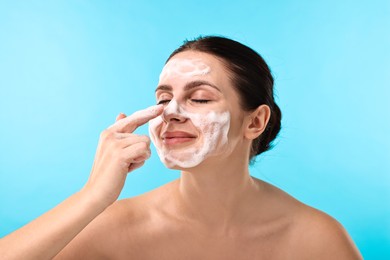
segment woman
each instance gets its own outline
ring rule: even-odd
[[[344,229],[337,221],[324,213],[305,205],[272,185],[250,176],[248,166],[251,159],[268,150],[280,129],[281,113],[273,98],[273,78],[267,65],[255,51],[235,41],[221,37],[201,37],[193,41],[187,41],[170,56],[161,74],[156,93],[157,105],[128,116],[120,114],[116,123],[104,131],[101,135],[90,178],[82,190],[39,218],[1,240],[0,245],[6,259],[248,259],[361,259],[360,254]],[[133,134],[134,129],[149,121],[150,138],[156,147],[161,161],[169,168],[181,170],[180,178],[145,194],[132,198],[116,201],[123,186],[127,173],[141,167],[150,154],[149,137]]]

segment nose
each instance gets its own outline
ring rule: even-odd
[[[171,122],[175,122],[175,121],[179,123],[185,121],[185,118],[180,115],[176,114],[171,114],[173,113],[167,114],[168,113],[163,113],[162,115],[163,121],[167,123]]]
[[[167,106],[164,109],[162,116],[163,121],[167,123],[172,122],[176,122],[180,123],[185,121],[187,119],[186,118],[183,114],[183,112],[175,100],[171,100]]]

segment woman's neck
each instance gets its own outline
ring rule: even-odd
[[[181,176],[177,184],[177,188],[176,205],[180,215],[190,221],[200,222],[206,228],[222,230],[228,231],[229,227],[238,225],[243,222],[253,209],[253,203],[258,202],[260,188],[258,183],[250,176],[247,161],[240,161],[236,156],[219,163],[215,162],[208,162],[203,164],[190,171],[182,171]]]

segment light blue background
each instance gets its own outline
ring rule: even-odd
[[[4,236],[47,211],[81,188],[88,178],[100,132],[112,123],[119,112],[131,113],[155,103],[154,92],[160,71],[167,56],[187,38],[191,39],[201,34],[221,34],[238,40],[260,52],[269,64],[276,79],[277,100],[283,112],[283,128],[274,150],[263,155],[251,170],[252,174],[276,185],[302,201],[330,214],[343,224],[367,259],[383,259],[390,257],[390,107],[390,1],[341,1],[337,0],[307,1],[203,1],[183,1],[1,1],[0,7],[0,236]],[[143,168],[129,175],[121,198],[132,196],[148,191],[178,177],[178,173],[165,169],[155,153]],[[143,127],[138,132],[147,134],[147,128]]]

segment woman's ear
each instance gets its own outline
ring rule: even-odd
[[[269,106],[264,104],[260,106],[248,116],[247,121],[247,125],[245,131],[245,137],[251,140],[255,139],[263,133],[265,129],[270,118],[271,112]]]

